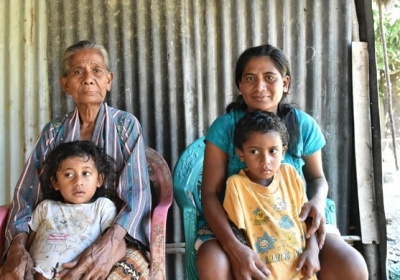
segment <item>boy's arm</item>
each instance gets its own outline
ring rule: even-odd
[[[320,264],[318,256],[320,251],[319,248],[317,238],[315,234],[306,239],[306,248],[300,257],[296,270],[301,272],[303,276],[300,280],[305,280],[310,278],[316,273],[320,270]],[[309,228],[312,223],[311,218],[308,218],[306,221],[307,228]]]

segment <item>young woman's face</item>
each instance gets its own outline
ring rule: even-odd
[[[72,97],[76,105],[81,105],[100,104],[104,101],[107,91],[111,90],[111,85],[113,78],[113,74],[107,71],[105,63],[103,58],[99,51],[95,49],[83,49],[74,54],[69,63],[69,72],[67,76],[60,79],[60,82],[65,92]]]
[[[99,175],[93,160],[82,157],[71,157],[64,160],[61,164],[59,169],[56,174],[56,180],[52,181],[53,189],[60,191],[65,203],[78,204],[90,202],[96,191],[103,183],[103,177]]]
[[[269,56],[260,56],[251,58],[244,69],[241,80],[239,84],[239,90],[247,106],[249,112],[258,110],[263,111],[268,111],[276,114],[277,110],[278,104],[282,98],[284,92],[288,91],[290,80],[289,76],[282,77],[282,76]]]
[[[236,149],[240,160],[245,162],[248,170],[247,175],[251,181],[266,186],[270,184],[271,180],[280,167],[286,148],[283,145],[279,132],[272,131],[267,133],[253,132],[249,135],[247,141],[242,145],[242,149]]]

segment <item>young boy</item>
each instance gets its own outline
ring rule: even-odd
[[[289,135],[284,124],[274,113],[257,111],[246,114],[238,123],[235,130],[235,142],[236,150],[240,160],[246,163],[247,168],[243,169],[237,174],[228,178],[225,197],[223,205],[230,221],[238,228],[243,231],[249,245],[266,265],[270,272],[269,279],[317,279],[315,274],[320,268],[318,259],[319,249],[315,235],[306,239],[307,228],[305,223],[300,221],[298,216],[303,205],[307,200],[304,183],[295,169],[290,164],[280,164],[288,145]]]

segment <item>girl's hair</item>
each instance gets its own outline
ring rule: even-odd
[[[52,181],[57,181],[56,173],[60,170],[62,162],[68,158],[76,157],[85,158],[86,162],[92,159],[99,175],[103,175],[103,183],[96,191],[93,198],[94,200],[100,197],[107,197],[111,199],[115,196],[114,181],[116,177],[115,168],[115,163],[114,159],[105,153],[91,141],[76,141],[60,144],[51,151],[43,164],[44,169],[40,176],[40,180],[42,188],[43,198],[59,201],[63,201],[63,199],[60,192],[55,190],[52,185]]]
[[[244,117],[240,119],[236,125],[234,137],[235,148],[242,149],[243,145],[248,139],[249,135],[254,132],[258,132],[264,134],[270,132],[278,132],[281,138],[283,146],[287,146],[289,141],[289,135],[287,129],[285,125],[278,116],[273,113],[264,111],[256,111],[247,113]]]
[[[249,48],[240,55],[237,61],[235,69],[235,82],[238,89],[242,78],[244,70],[250,59],[257,57],[268,56],[272,61],[282,77],[288,76],[290,79],[291,77],[290,63],[283,51],[271,45],[267,44]],[[296,152],[296,148],[299,135],[299,131],[297,119],[294,115],[293,105],[282,103],[288,94],[289,90],[288,91],[283,93],[282,98],[278,104],[277,115],[284,121],[290,136],[290,141],[288,144],[288,153],[295,157],[299,157]],[[234,109],[237,109],[247,111],[247,105],[244,101],[243,97],[239,94],[236,101],[231,102],[226,108],[227,113]]]
[[[69,47],[64,51],[62,61],[62,71],[63,69],[62,76],[64,77],[68,76],[70,64],[70,62],[73,56],[79,51],[85,49],[94,49],[98,51],[101,55],[103,58],[105,65],[107,71],[110,72],[110,62],[109,55],[105,47],[97,43],[91,41],[83,40]]]

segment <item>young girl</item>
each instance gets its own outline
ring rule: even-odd
[[[226,186],[226,192],[223,205],[229,219],[238,229],[243,230],[248,244],[258,255],[270,272],[268,279],[316,279],[315,273],[319,270],[319,262],[318,258],[319,250],[315,234],[306,240],[307,225],[299,219],[299,214],[303,205],[307,200],[303,181],[294,167],[289,164],[280,164],[287,149],[289,137],[286,127],[277,116],[269,112],[256,111],[245,115],[236,126],[234,141],[240,161],[245,163],[247,168],[242,169],[239,173],[229,177]]]
[[[114,171],[114,160],[90,141],[75,141],[61,144],[50,152],[44,164],[44,170],[40,177],[44,200],[35,208],[29,225],[31,230],[29,234],[26,246],[34,262],[34,279],[55,279],[63,268],[62,264],[71,262],[99,237],[112,225],[117,212],[114,204],[111,200],[113,196],[112,182],[115,176]],[[110,256],[108,261],[114,264],[125,256],[125,244],[121,244],[114,254]]]

